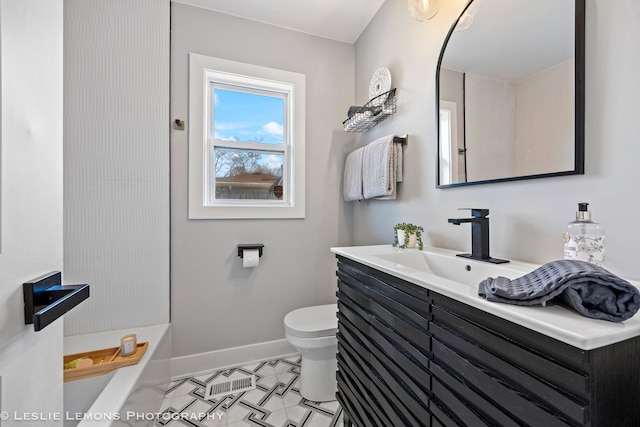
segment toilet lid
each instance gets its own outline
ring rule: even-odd
[[[335,335],[337,331],[337,304],[328,304],[319,306],[307,307],[295,310],[287,314],[284,319],[285,329],[287,333],[298,337],[309,338]]]

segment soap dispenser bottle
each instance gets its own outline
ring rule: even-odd
[[[591,214],[588,208],[588,203],[579,203],[576,215],[576,220],[571,222],[567,225],[567,229],[563,236],[564,246],[564,259],[573,259],[586,261],[599,266],[604,267],[605,263],[605,232],[603,226],[591,220]]]

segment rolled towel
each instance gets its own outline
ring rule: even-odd
[[[356,113],[363,109],[363,106],[350,106],[348,110],[347,117],[351,117],[352,116]]]
[[[363,106],[349,106],[347,117],[351,117],[355,114],[362,114],[366,117],[370,117],[378,115],[382,110],[382,106],[371,106],[367,107]]]
[[[504,277],[488,278],[479,283],[478,295],[489,301],[532,306],[539,305],[543,306],[549,303],[562,302],[587,317],[617,322],[627,320],[635,314],[640,307],[640,291],[633,285],[603,268],[583,261],[573,260],[560,260],[550,262],[523,276],[513,280]]]

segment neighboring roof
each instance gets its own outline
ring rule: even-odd
[[[246,174],[241,174],[228,177],[216,178],[216,186],[250,187],[270,187],[281,178],[280,176],[266,173],[250,173]]]

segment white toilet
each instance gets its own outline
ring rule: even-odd
[[[312,401],[328,401],[336,399],[337,384],[336,380],[337,362],[336,358],[337,348],[337,303],[319,306],[307,307],[295,310],[287,314],[284,319],[285,335],[287,339],[302,355],[300,379],[300,392],[303,397]]]

